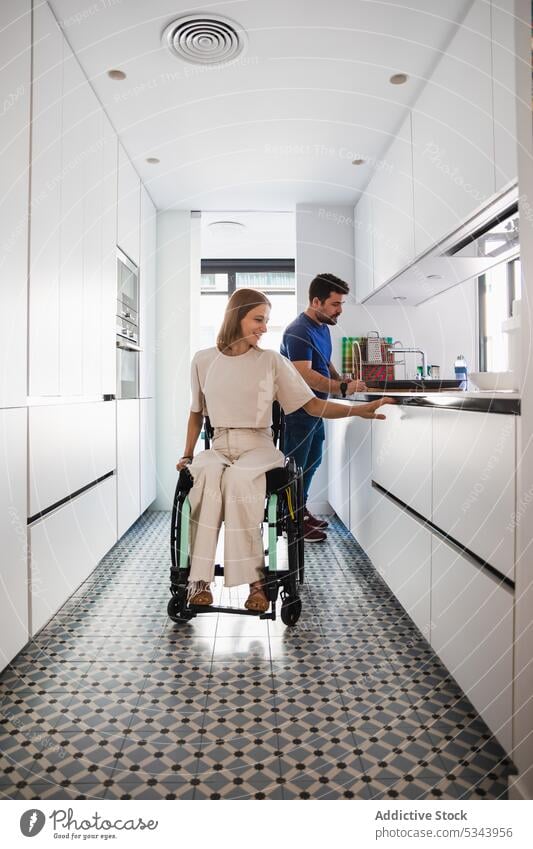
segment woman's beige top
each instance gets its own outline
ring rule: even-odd
[[[251,348],[244,354],[236,356],[224,355],[214,347],[196,352],[191,365],[192,412],[201,412],[209,417],[213,427],[246,428],[262,428],[271,426],[273,401],[277,400],[286,413],[294,412],[316,396],[297,371],[290,361],[275,351]]]

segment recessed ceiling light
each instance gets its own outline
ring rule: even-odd
[[[361,158],[357,158],[352,161],[352,164],[357,166],[361,165],[365,163],[365,160]]]
[[[391,76],[389,80],[391,84],[396,85],[400,85],[406,83],[408,76],[404,73],[398,73]]]
[[[120,70],[116,69],[112,69],[107,71],[108,78],[118,81],[124,80],[126,77],[126,73]]]
[[[159,164],[160,162],[160,160],[158,158],[154,157],[150,157],[146,158],[146,160],[147,163],[152,165]]]
[[[439,274],[430,274],[426,276],[426,279],[430,280],[433,279],[438,280],[442,279],[442,276]]]
[[[406,296],[395,296],[394,295],[393,300],[398,301],[404,301],[407,299]]]

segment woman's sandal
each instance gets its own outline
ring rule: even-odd
[[[244,605],[246,609],[262,613],[267,611],[270,603],[265,594],[263,586],[250,587],[250,593]]]
[[[209,606],[213,604],[213,597],[208,583],[200,586],[195,590],[193,590],[188,599],[188,604],[198,606]]]

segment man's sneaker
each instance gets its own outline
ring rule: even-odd
[[[329,524],[326,520],[322,520],[314,516],[305,508],[304,511],[304,521],[308,523],[312,526],[318,529],[323,530],[327,528]]]
[[[327,535],[321,530],[313,525],[304,518],[304,542],[317,543],[323,542],[327,539]]]

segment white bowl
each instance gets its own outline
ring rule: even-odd
[[[488,391],[509,390],[517,390],[517,380],[514,372],[510,371],[505,372],[496,372],[470,373],[468,376],[469,381],[480,390]]]

